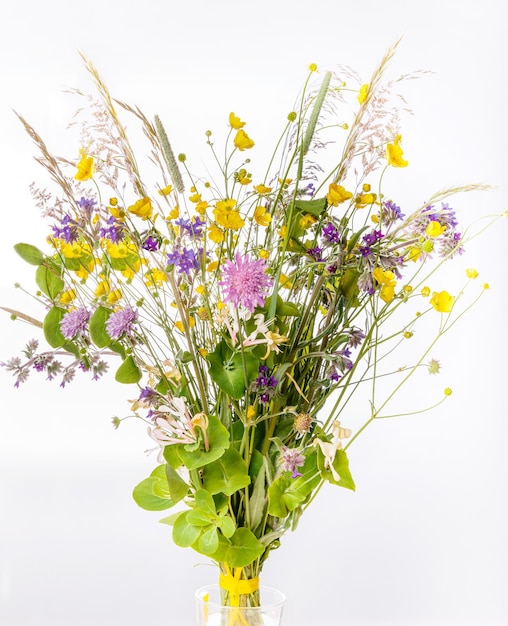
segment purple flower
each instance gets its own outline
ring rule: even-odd
[[[175,248],[172,252],[167,255],[168,264],[175,265],[178,269],[179,273],[186,273],[188,276],[192,270],[198,270],[200,266],[198,257],[195,251],[191,249],[187,249],[179,250]]]
[[[106,329],[109,336],[113,339],[118,339],[125,335],[130,337],[134,329],[133,326],[138,318],[138,313],[128,306],[115,312],[108,319],[106,325]]]
[[[77,223],[68,215],[64,215],[64,216],[61,222],[61,227],[57,226],[52,226],[54,237],[63,239],[67,243],[71,243],[77,240],[79,235],[77,228]]]
[[[324,260],[323,255],[322,257],[323,250],[320,246],[316,246],[315,247],[307,249],[307,254],[308,254],[317,262],[323,262]]]
[[[68,312],[64,315],[60,323],[60,329],[65,339],[72,339],[76,337],[85,335],[90,317],[90,312],[84,307],[80,307]]]
[[[222,280],[218,283],[223,289],[223,294],[226,301],[230,302],[236,307],[243,306],[253,312],[256,306],[263,306],[266,298],[269,294],[269,291],[273,285],[273,279],[266,274],[266,262],[264,259],[252,260],[247,256],[243,257],[237,252],[234,262],[230,260],[226,260],[222,267]]]
[[[333,244],[340,242],[340,235],[338,230],[333,223],[329,222],[322,228],[322,235],[326,242]]]
[[[159,240],[151,236],[149,236],[143,241],[142,246],[142,248],[148,251],[157,251],[159,246]]]
[[[175,221],[175,224],[178,225],[183,233],[193,238],[198,238],[202,237],[202,229],[206,222],[197,216],[191,220],[190,219],[180,218]]]
[[[100,237],[108,239],[113,243],[117,243],[123,239],[123,228],[122,224],[118,222],[112,215],[107,222],[107,228],[100,228]]]
[[[405,216],[401,211],[400,207],[390,200],[383,202],[382,209],[379,215],[379,221],[384,225],[389,226],[393,224],[396,220],[402,220]]]
[[[269,374],[268,366],[263,365],[259,367],[259,374],[252,386],[252,391],[258,394],[260,402],[267,403],[274,394],[279,381],[273,376]]]
[[[298,472],[298,467],[304,466],[305,458],[298,449],[282,446],[282,467],[284,471],[291,471],[293,479],[298,477],[303,475]]]
[[[77,205],[81,208],[86,215],[87,218],[89,218],[96,204],[95,200],[82,197],[81,198],[81,199],[77,201]]]

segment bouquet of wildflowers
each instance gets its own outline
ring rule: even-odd
[[[190,547],[218,564],[226,601],[238,594],[237,580],[257,581],[262,566],[285,532],[293,529],[325,481],[349,489],[355,488],[346,448],[369,423],[384,416],[387,402],[425,361],[430,348],[470,305],[457,309],[459,294],[433,290],[429,278],[441,264],[462,254],[465,239],[448,196],[480,185],[442,191],[415,206],[399,208],[396,195],[386,196],[382,183],[394,169],[407,167],[399,126],[399,110],[391,102],[393,84],[383,78],[392,49],[365,85],[349,70],[321,73],[313,64],[294,111],[290,112],[265,170],[255,171],[255,143],[240,115],[229,113],[227,136],[218,139],[208,130],[205,138],[216,172],[207,176],[194,172],[185,154],[175,155],[161,118],[148,119],[138,108],[114,100],[93,65],[84,59],[97,87],[98,97],[88,97],[88,117],[81,124],[81,154],[76,160],[53,156],[35,130],[21,118],[57,191],[33,188],[33,194],[50,225],[44,249],[22,242],[15,247],[21,257],[34,266],[42,319],[8,309],[13,316],[42,328],[47,347],[32,339],[21,357],[2,363],[20,386],[34,369],[67,386],[79,372],[98,379],[113,365],[117,382],[129,385],[130,416],[144,422],[155,451],[153,473],[134,488],[134,500],[147,510],[174,510],[161,521],[171,526],[173,540],[179,546]],[[429,345],[405,368],[383,368],[386,356],[394,354],[424,318],[435,315],[437,330]],[[139,122],[149,149],[144,171],[131,145],[119,112]],[[365,423],[353,434],[344,415],[353,397],[365,397]],[[255,582],[241,595],[245,604],[258,602]]]

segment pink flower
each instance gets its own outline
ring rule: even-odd
[[[248,255],[243,257],[238,252],[235,258],[235,262],[226,259],[222,267],[222,280],[219,284],[223,289],[224,300],[232,303],[235,307],[242,306],[253,312],[256,306],[263,306],[273,284],[273,279],[266,274],[266,263],[265,259],[251,260]]]

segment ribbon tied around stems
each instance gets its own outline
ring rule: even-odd
[[[250,579],[241,579],[243,568],[241,567],[236,568],[233,574],[227,564],[225,563],[222,565],[227,573],[219,575],[219,587],[229,593],[230,597],[230,606],[238,609],[231,612],[230,619],[230,626],[234,626],[236,618],[239,618],[237,623],[241,623],[245,626],[248,624],[240,609],[240,596],[251,594],[259,590],[259,577],[255,577]]]

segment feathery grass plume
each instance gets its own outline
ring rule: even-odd
[[[174,185],[179,193],[184,193],[184,183],[168,138],[166,132],[158,115],[156,115],[154,119],[156,131],[160,141],[166,163]]]
[[[97,70],[90,60],[86,56],[80,52],[80,55],[93,79],[98,91],[104,102],[106,109],[118,132],[120,140],[120,148],[125,160],[125,164],[130,177],[138,193],[142,196],[147,195],[139,173],[135,157],[123,125],[118,116],[110,93]]]
[[[333,179],[334,184],[344,180],[354,158],[359,154],[358,149],[364,149],[365,143],[362,136],[364,132],[370,130],[370,124],[364,123],[363,118],[368,112],[376,94],[380,86],[381,80],[388,65],[395,53],[400,42],[399,38],[387,51],[370,79],[365,100],[361,104],[355,118],[343,150],[342,156],[335,175]]]
[[[14,111],[15,114],[24,126],[25,130],[37,146],[42,154],[42,157],[34,157],[36,161],[46,169],[54,181],[60,186],[70,203],[75,207],[75,194],[68,181],[62,172],[59,165],[59,161],[69,163],[63,159],[58,159],[49,152],[47,146],[40,136],[35,130],[21,115]]]

